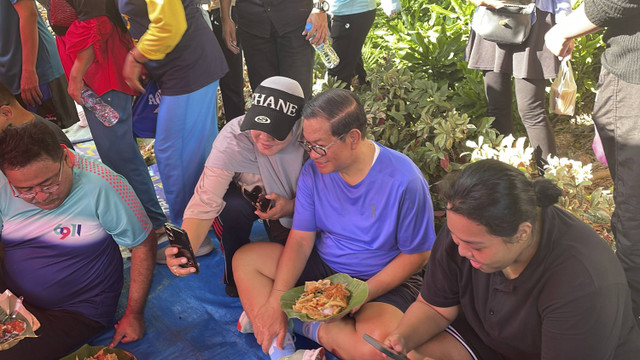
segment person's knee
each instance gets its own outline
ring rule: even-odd
[[[251,272],[256,270],[262,273],[269,273],[269,268],[275,272],[276,266],[283,248],[280,244],[268,242],[254,242],[243,246],[234,253],[232,261],[232,265],[237,279],[237,275],[241,273]]]

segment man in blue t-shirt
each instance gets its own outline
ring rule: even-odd
[[[144,330],[143,313],[154,266],[156,238],[149,220],[134,192],[124,179],[104,165],[61,146],[53,131],[45,123],[33,121],[20,126],[6,128],[0,135],[0,167],[4,175],[0,179],[0,232],[4,255],[0,280],[0,291],[8,288],[17,296],[23,296],[25,307],[35,315],[41,325],[36,332],[37,338],[26,338],[10,349],[0,352],[0,358],[23,359],[56,359],[65,355],[113,322],[123,283],[123,264],[118,245],[131,247],[131,279],[127,307],[124,315],[116,325],[116,331],[111,344],[134,341],[142,337]]]
[[[319,280],[336,273],[344,273],[367,282],[369,292],[366,301],[340,320],[329,322],[293,322],[294,331],[314,340],[342,359],[377,359],[377,352],[362,339],[364,332],[382,340],[394,328],[411,302],[417,297],[421,272],[428,259],[434,239],[433,214],[428,185],[418,168],[404,155],[366,139],[366,116],[360,101],[352,92],[342,89],[331,89],[311,99],[302,112],[304,140],[299,142],[309,153],[310,159],[302,169],[297,188],[293,225],[285,246],[274,243],[252,243],[240,249],[233,259],[238,291],[245,313],[241,317],[239,327],[245,330],[250,320],[257,340],[273,360],[295,353],[286,316],[280,307],[280,297],[283,292],[307,281]],[[307,350],[304,358],[321,359],[323,351]]]

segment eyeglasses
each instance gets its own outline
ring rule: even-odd
[[[60,161],[60,168],[57,183],[50,185],[46,186],[42,186],[36,185],[41,189],[37,190],[28,192],[23,192],[19,191],[10,183],[13,196],[19,198],[26,200],[30,200],[34,198],[38,193],[48,193],[46,194],[52,193],[59,189],[61,182],[63,167],[64,156],[65,152],[63,151]]]
[[[338,137],[333,141],[332,142],[325,146],[317,145],[311,145],[306,139],[300,140],[298,140],[298,143],[304,148],[306,152],[311,153],[309,152],[313,151],[321,157],[323,157],[327,155],[327,149],[329,148],[338,141],[339,141],[347,135],[348,134],[343,134]]]

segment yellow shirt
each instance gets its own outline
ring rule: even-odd
[[[179,0],[145,0],[147,4],[148,15],[150,20],[150,24],[148,29],[139,40],[136,46],[139,51],[146,57],[151,60],[161,60],[174,49],[181,39],[187,28],[187,23],[183,3]]]

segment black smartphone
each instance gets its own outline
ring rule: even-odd
[[[363,337],[366,341],[379,351],[387,356],[392,359],[397,360],[409,360],[409,358],[393,349],[389,347],[383,343],[375,339],[367,334],[364,334]]]
[[[179,266],[184,268],[193,267],[196,269],[195,274],[199,274],[199,269],[195,254],[191,246],[188,235],[185,230],[175,225],[169,223],[165,223],[165,228],[168,238],[170,245],[178,248],[178,252],[175,256],[176,258],[183,257],[187,258],[187,262]]]
[[[264,192],[261,186],[257,185],[250,191],[244,188],[244,184],[241,190],[244,197],[248,201],[259,210],[262,212],[267,212],[271,208],[273,204],[272,200],[266,198],[266,194]]]
[[[255,205],[257,209],[261,211],[262,212],[267,212],[272,206],[272,200],[266,198],[265,194],[260,194],[257,201]]]

